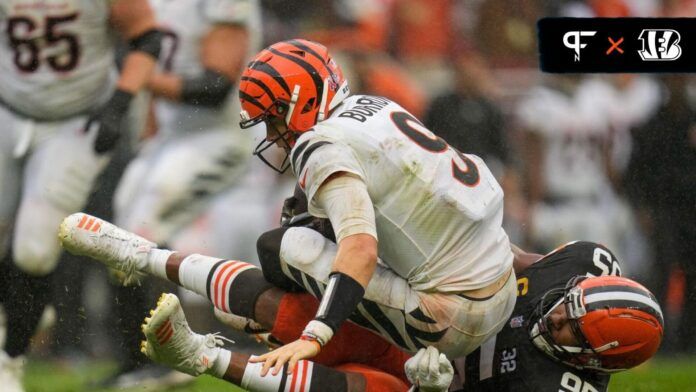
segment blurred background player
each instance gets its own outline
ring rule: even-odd
[[[227,226],[219,235],[214,227],[216,216],[208,211],[215,200],[236,205],[248,202],[250,213],[257,212],[253,205],[267,205],[263,195],[268,195],[272,181],[263,181],[263,174],[253,170],[250,162],[254,131],[242,131],[238,126],[239,101],[236,93],[240,75],[249,58],[261,47],[261,15],[257,0],[186,0],[180,1],[150,0],[159,26],[164,33],[163,48],[159,63],[147,86],[153,97],[152,120],[155,130],[128,166],[116,190],[114,218],[119,224],[159,243],[171,244],[174,248],[216,254],[222,250],[217,244],[223,243],[253,261],[254,247],[250,246],[270,222],[260,214],[244,220],[243,213],[226,222]],[[121,387],[157,382],[161,387],[168,382],[158,370],[140,366],[142,357],[136,350],[122,366],[123,374],[110,381],[111,385]],[[133,309],[152,302],[147,291],[140,288],[132,288],[129,303],[116,305]],[[140,324],[140,319],[133,319],[128,325],[121,325],[125,341],[133,340],[132,330]],[[255,192],[254,199],[241,201],[245,194]],[[227,192],[234,187],[238,189],[237,194]],[[137,345],[129,344],[129,348],[137,349]]]
[[[12,0],[0,3],[0,123],[4,129],[0,136],[0,244],[4,260],[1,265],[2,299],[7,315],[7,339],[4,351],[0,352],[0,378],[5,391],[21,391],[22,357],[50,295],[50,276],[59,258],[60,248],[55,239],[61,215],[82,209],[96,177],[105,166],[118,139],[133,96],[146,84],[159,53],[161,37],[149,5],[143,0],[67,1]],[[113,28],[130,44],[120,77],[115,69]]]

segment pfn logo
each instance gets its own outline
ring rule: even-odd
[[[638,37],[642,42],[643,49],[638,52],[643,61],[672,61],[678,59],[681,55],[681,48],[678,44],[680,40],[680,35],[677,31],[670,29],[644,29]]]
[[[566,47],[575,51],[574,61],[580,61],[580,50],[586,47],[588,45],[585,43],[581,43],[581,37],[595,36],[596,31],[570,31],[565,34],[563,38],[563,42]]]

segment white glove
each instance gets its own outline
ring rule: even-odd
[[[445,354],[440,353],[435,347],[429,346],[430,347],[420,349],[416,355],[405,362],[405,372],[409,380],[414,386],[418,386],[418,391],[425,392],[446,392],[452,382],[454,371],[452,366]]]

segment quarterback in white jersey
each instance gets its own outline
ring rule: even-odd
[[[308,228],[291,228],[283,233],[279,254],[280,267],[291,280],[311,280],[316,282],[316,295],[323,297],[316,319],[309,323],[301,339],[255,360],[277,370],[289,361],[292,369],[296,360],[316,355],[346,318],[377,331],[404,349],[413,351],[432,344],[448,355],[460,356],[472,351],[488,337],[500,330],[515,304],[515,283],[509,239],[502,228],[503,193],[489,170],[480,158],[460,153],[432,133],[399,105],[381,97],[361,96],[350,97],[347,82],[324,46],[310,41],[292,40],[277,43],[260,52],[244,72],[240,89],[242,128],[265,121],[268,145],[282,146],[289,154],[284,165],[292,167],[309,201],[309,213],[330,220],[336,235],[336,244]],[[258,146],[256,154],[261,155],[268,146]]]
[[[132,98],[144,85],[154,67],[159,51],[161,37],[148,4],[141,0],[3,0],[0,4],[0,152],[0,257],[7,260],[0,264],[0,284],[13,294],[2,297],[8,316],[8,336],[5,351],[14,359],[24,352],[50,294],[46,276],[54,270],[60,254],[59,244],[55,240],[59,223],[64,215],[83,208],[95,179],[107,163],[118,138]],[[129,47],[120,76],[114,63],[115,32],[128,42]],[[3,390],[21,390],[21,386],[8,384],[2,373]],[[0,353],[0,373],[5,369],[5,356]]]
[[[259,4],[256,0],[150,0],[159,23],[164,33],[163,48],[157,70],[149,82],[149,88],[154,97],[154,113],[158,129],[156,135],[147,141],[143,149],[127,169],[116,193],[116,220],[118,224],[160,243],[171,243],[176,235],[196,218],[214,197],[238,183],[247,171],[252,135],[240,131],[235,120],[240,107],[234,87],[245,62],[259,49],[261,36]]]

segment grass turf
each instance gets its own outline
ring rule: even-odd
[[[643,392],[696,391],[696,357],[690,357],[670,358],[663,357],[657,358],[638,368],[614,375],[610,385],[609,391]],[[92,386],[95,382],[106,377],[114,368],[113,364],[105,363],[92,363],[77,367],[68,368],[54,363],[46,362],[32,362],[28,368],[26,374],[25,383],[27,392],[115,392],[115,390],[102,389]],[[183,388],[168,389],[169,392],[237,392],[241,389],[207,376],[202,376],[193,383]],[[138,388],[127,390],[119,390],[119,392],[144,392],[148,389]]]

